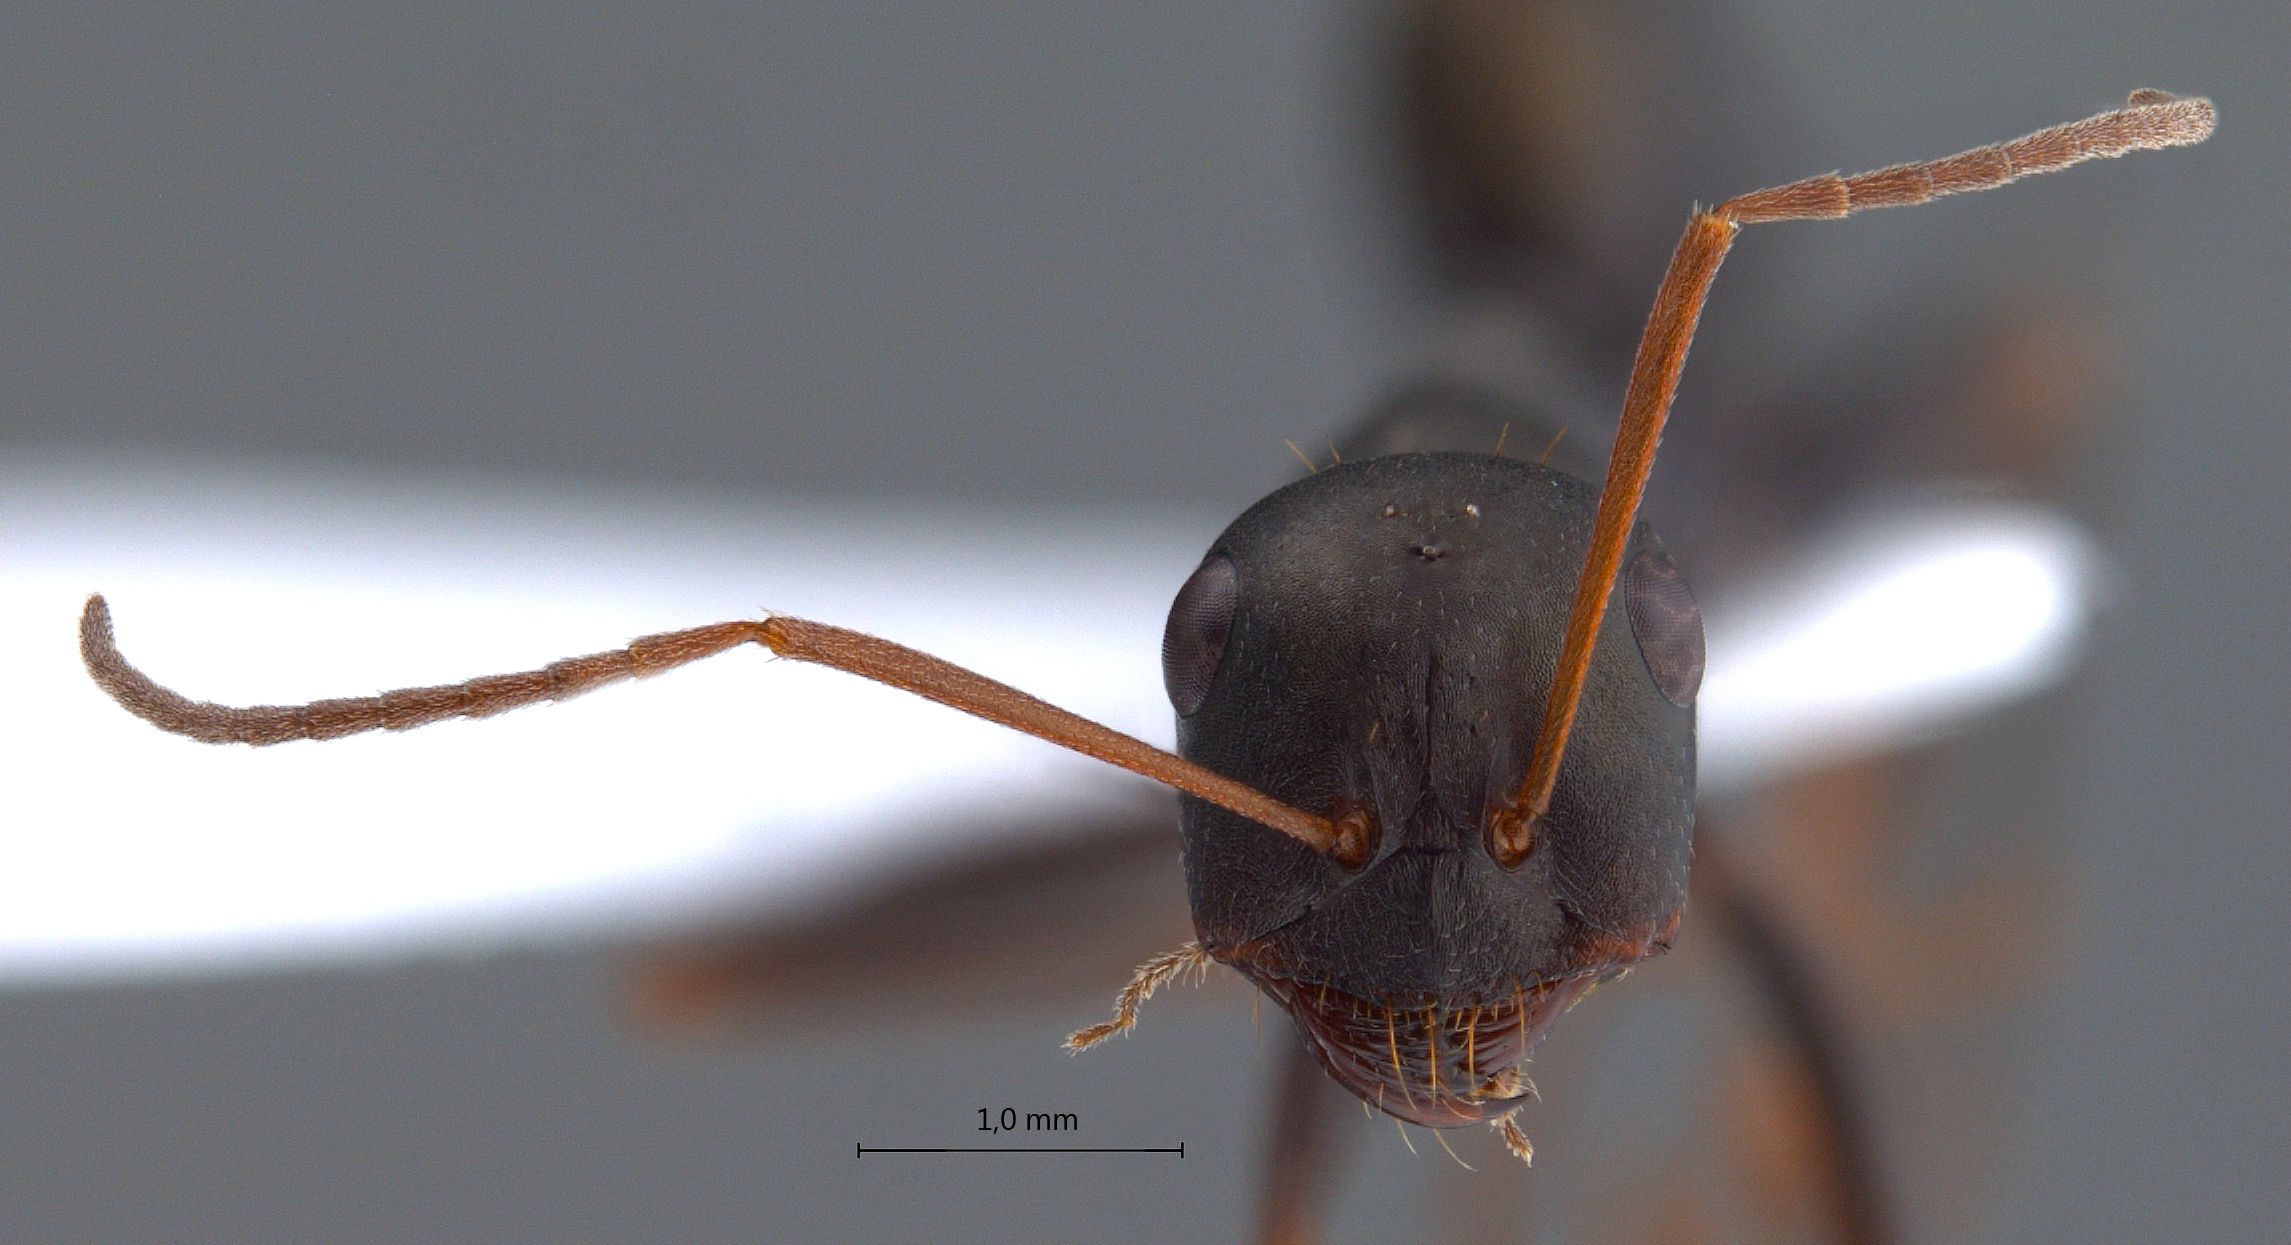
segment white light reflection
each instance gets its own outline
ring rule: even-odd
[[[1038,525],[974,516],[618,505],[317,480],[262,482],[109,468],[0,479],[0,641],[8,703],[0,718],[0,979],[184,970],[601,934],[816,903],[1050,823],[1039,810],[1070,810],[1078,823],[1123,804],[1142,780],[853,677],[745,652],[543,710],[392,735],[267,749],[217,748],[165,736],[123,714],[88,683],[75,658],[76,613],[89,590],[107,593],[128,658],[186,694],[236,703],[295,701],[537,666],[555,657],[616,646],[637,634],[777,609],[875,630],[967,663],[1167,747],[1172,733],[1156,662],[1161,614],[1207,538],[1138,518],[1077,532],[1055,515]]]
[[[1717,795],[1839,756],[1928,737],[1958,719],[2027,694],[2058,678],[2074,652],[2087,614],[2096,558],[2082,534],[2054,512],[2025,504],[1961,503],[1900,512],[1860,523],[1758,591],[1715,603],[1707,622],[1712,662],[1700,698],[1700,786]]]

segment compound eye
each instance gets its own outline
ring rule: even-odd
[[[1635,557],[1626,569],[1624,587],[1626,611],[1642,658],[1663,698],[1682,709],[1692,705],[1704,673],[1705,643],[1699,608],[1681,573],[1662,550],[1649,548]]]
[[[1165,687],[1178,716],[1189,716],[1200,708],[1208,693],[1230,633],[1238,591],[1238,574],[1229,559],[1220,554],[1210,557],[1193,573],[1176,597],[1167,620],[1162,647]]]

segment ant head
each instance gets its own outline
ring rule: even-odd
[[[1526,855],[1506,868],[1491,831],[1520,789],[1537,737],[1598,498],[1592,485],[1530,463],[1473,454],[1407,454],[1327,468],[1264,499],[1228,527],[1176,599],[1165,638],[1164,666],[1185,757],[1358,832],[1363,846],[1350,864],[1198,799],[1184,801],[1183,837],[1190,898],[1204,949],[1243,970],[1298,1016],[1332,1071],[1365,1098],[1425,1123],[1452,1123],[1509,1108],[1500,1084],[1468,1103],[1507,1063],[1514,1069],[1558,1012],[1596,981],[1661,948],[1685,899],[1694,776],[1694,693],[1701,670],[1701,626],[1690,595],[1653,535],[1641,524],[1625,552],[1624,609],[1610,612],[1589,672],[1576,733]]]

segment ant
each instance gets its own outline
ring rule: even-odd
[[[1695,703],[1704,657],[1700,613],[1683,576],[1637,513],[1703,302],[1738,232],[1746,224],[1825,219],[1990,189],[2089,160],[2204,141],[2216,123],[2209,101],[2140,90],[2120,109],[1941,159],[1797,181],[1694,211],[1662,279],[1633,363],[1603,486],[1547,465],[1482,453],[1401,453],[1337,463],[1266,496],[1219,535],[1172,604],[1161,647],[1165,685],[1178,720],[1178,753],[1168,753],[951,663],[872,635],[785,615],[696,626],[526,672],[300,705],[237,708],[190,700],[151,681],[118,653],[105,600],[91,596],[81,620],[82,655],[94,680],[127,710],[163,729],[206,742],[265,745],[483,717],[662,672],[750,644],[888,684],[1141,774],[1181,791],[1181,841],[1197,940],[1145,964],[1117,997],[1113,1018],[1068,1039],[1077,1051],[1129,1030],[1157,987],[1213,962],[1233,967],[1293,1017],[1315,1062],[1367,1105],[1434,1130],[1485,1123],[1524,1161],[1533,1151],[1515,1117],[1534,1092],[1524,1065],[1558,1018],[1593,990],[1670,947],[1685,908],[1695,813]]]

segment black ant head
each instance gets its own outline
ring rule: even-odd
[[[1594,985],[1666,946],[1686,896],[1694,780],[1694,696],[1703,666],[1700,617],[1681,577],[1643,524],[1633,533],[1620,586],[1625,608],[1608,612],[1550,806],[1515,868],[1499,863],[1490,828],[1519,792],[1535,742],[1598,501],[1592,485],[1534,464],[1476,454],[1405,454],[1326,468],[1262,500],[1226,529],[1176,599],[1165,634],[1164,665],[1184,756],[1291,805],[1366,832],[1351,864],[1195,798],[1184,801],[1182,830],[1190,899],[1203,948],[1250,977],[1295,1015],[1327,1069],[1366,1101],[1419,1124],[1454,1125],[1506,1112],[1525,1090],[1518,1068],[1557,1016]]]

